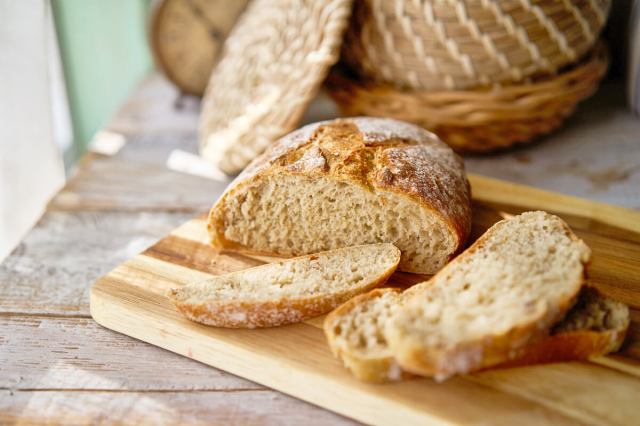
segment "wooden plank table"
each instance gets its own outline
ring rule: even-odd
[[[51,201],[39,222],[0,267],[0,424],[60,423],[65,424],[95,423],[220,424],[352,424],[350,420],[256,384],[102,328],[89,317],[88,291],[92,281],[148,246],[186,220],[205,211],[228,183],[169,171],[165,166],[166,158],[174,148],[196,152],[197,101],[186,98],[177,109],[175,91],[161,78],[153,75],[140,86],[106,129],[124,135],[128,144],[115,156],[87,153],[69,182]],[[472,158],[468,162],[470,170],[536,185],[640,209],[640,123],[625,113],[615,87],[596,98],[572,120],[568,128],[546,143],[493,157]],[[334,113],[323,99],[315,103],[306,120],[322,118]],[[589,136],[600,138],[607,134],[606,125],[616,129],[605,145]],[[605,112],[610,121],[589,119],[600,116],[598,111]],[[580,142],[590,149],[577,150]],[[589,170],[581,163],[591,161]]]

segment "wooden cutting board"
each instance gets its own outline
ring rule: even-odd
[[[474,205],[473,239],[498,220],[526,210],[542,209],[562,216],[593,250],[593,261],[590,271],[590,280],[606,294],[632,306],[632,323],[627,342],[619,354],[579,363],[567,363],[488,372],[455,378],[441,384],[423,378],[385,385],[359,383],[331,356],[321,330],[322,318],[284,327],[258,330],[236,330],[218,329],[191,323],[179,315],[164,296],[166,290],[214,275],[258,265],[270,259],[227,252],[217,253],[209,246],[204,215],[189,221],[142,253],[122,264],[96,282],[91,289],[91,314],[96,321],[106,327],[251,380],[366,423],[395,425],[452,423],[531,424],[538,425],[542,423],[634,424],[640,423],[640,213],[478,176],[471,176]],[[391,285],[408,285],[420,281],[424,277],[397,272],[390,280]]]

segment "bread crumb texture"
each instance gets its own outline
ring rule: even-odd
[[[360,380],[375,382],[380,382],[398,380],[402,379],[402,371],[396,362],[384,334],[386,322],[390,319],[393,313],[400,305],[400,290],[393,288],[371,290],[371,292],[355,297],[328,315],[324,323],[324,330],[330,347],[334,355],[343,361],[344,365]]]

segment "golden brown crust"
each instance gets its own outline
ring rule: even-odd
[[[497,366],[497,368],[505,368],[547,363],[582,360],[616,351],[622,346],[630,322],[628,306],[607,298],[591,287],[584,287],[581,292],[577,303],[562,321],[555,326],[551,334],[535,344],[519,350],[514,353],[512,359]]]
[[[376,279],[365,285],[335,293],[326,293],[313,296],[293,298],[282,298],[278,300],[212,300],[197,304],[185,302],[177,297],[179,289],[170,289],[167,296],[180,313],[192,321],[217,327],[230,328],[254,328],[271,327],[295,323],[324,314],[357,295],[384,284],[394,272],[400,260],[399,250],[394,264]],[[322,255],[321,253],[300,257],[305,258]]]
[[[603,331],[593,331],[589,330],[566,332],[547,337],[540,341],[526,348],[512,360],[499,364],[493,368],[508,368],[538,364],[584,360],[592,357],[604,355],[618,350],[623,343],[626,333],[626,329]]]
[[[317,123],[306,126],[282,138],[271,146],[264,154],[254,160],[232,183],[210,212],[209,230],[213,244],[218,247],[249,251],[253,249],[229,241],[224,238],[224,224],[222,212],[226,198],[260,178],[271,175],[299,175],[312,177],[323,176],[360,185],[365,188],[393,192],[411,198],[440,217],[455,237],[456,249],[452,256],[461,250],[469,234],[471,226],[470,188],[462,160],[446,145],[433,134],[414,125],[395,120],[357,117]]]

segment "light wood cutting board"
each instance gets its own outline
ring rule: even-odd
[[[186,223],[142,253],[122,264],[96,282],[91,289],[91,314],[96,321],[106,327],[251,380],[366,423],[396,425],[453,423],[512,424],[638,424],[640,420],[640,213],[478,176],[471,176],[474,205],[473,239],[498,220],[526,210],[543,209],[563,217],[594,251],[589,279],[606,294],[632,306],[632,323],[627,342],[619,354],[580,363],[567,363],[487,372],[453,379],[441,384],[423,378],[385,385],[359,383],[331,356],[321,329],[322,317],[291,326],[258,330],[236,330],[218,329],[191,323],[179,315],[164,296],[165,290],[213,275],[258,265],[270,259],[227,252],[217,253],[209,246],[204,215]],[[423,277],[404,273],[395,273],[389,284],[405,286],[421,281]]]

